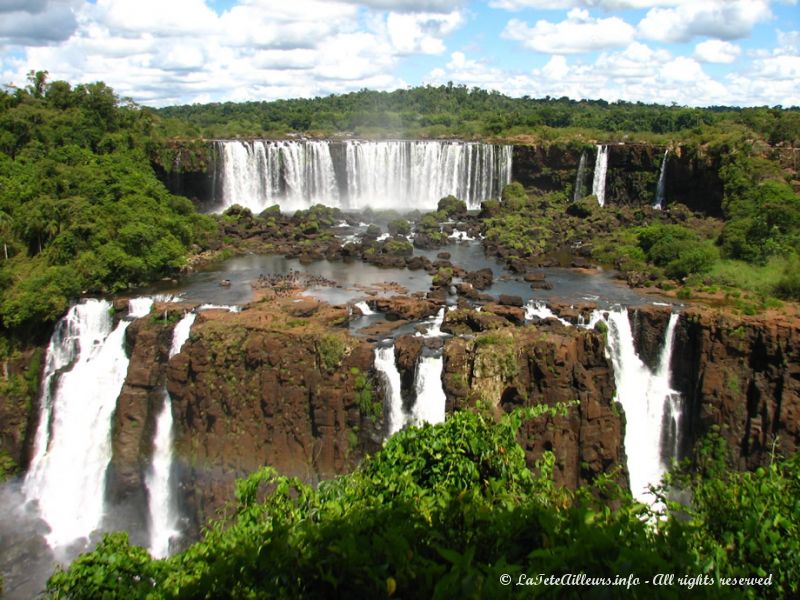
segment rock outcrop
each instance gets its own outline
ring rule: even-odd
[[[448,411],[463,409],[480,402],[502,412],[518,407],[542,404],[571,403],[567,416],[544,416],[523,425],[519,438],[531,465],[548,449],[556,455],[556,483],[575,487],[619,466],[618,476],[624,481],[624,422],[620,409],[614,402],[614,380],[610,362],[605,358],[603,336],[593,331],[566,327],[552,321],[543,325],[501,329],[479,334],[472,339],[454,338],[445,343],[443,379]]]
[[[683,404],[679,458],[689,456],[696,443],[713,429],[717,429],[726,441],[736,466],[741,469],[750,469],[769,463],[773,449],[787,457],[800,448],[800,321],[795,317],[776,315],[741,316],[702,306],[691,306],[683,310],[676,328],[671,368],[673,388],[681,393]],[[654,367],[659,358],[671,309],[667,307],[643,306],[629,312],[637,353],[648,366]]]
[[[107,471],[106,492],[109,513],[105,517],[112,523],[146,523],[148,519],[148,509],[145,476],[152,462],[153,442],[157,417],[163,407],[165,388],[165,374],[175,319],[152,319],[148,316],[135,321],[126,329],[126,345],[130,360],[125,382],[118,398],[112,426],[112,458]],[[146,546],[148,542],[146,529],[139,527],[130,527],[131,542]]]
[[[373,386],[373,347],[365,341],[350,338],[345,331],[330,328],[335,322],[346,322],[346,310],[323,307],[315,318],[328,320],[325,329],[299,319],[287,319],[270,306],[258,305],[239,314],[211,310],[200,314],[182,351],[169,362],[167,380],[175,417],[175,449],[178,460],[183,513],[192,517],[195,528],[204,525],[232,495],[234,480],[266,464],[285,474],[313,482],[353,469],[366,450],[375,450],[380,442],[382,400]]]
[[[673,386],[682,392],[686,402],[688,419],[683,428],[688,445],[693,443],[716,425],[726,440],[738,468],[749,469],[769,463],[773,449],[786,457],[800,449],[800,321],[795,317],[769,315],[737,317],[704,307],[690,307],[683,314],[677,328],[673,361]]]

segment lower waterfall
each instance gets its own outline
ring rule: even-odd
[[[668,448],[663,447],[663,425],[668,404],[678,401],[677,393],[670,386],[670,366],[675,328],[679,317],[678,313],[671,313],[656,371],[651,371],[636,354],[633,336],[627,310],[617,309],[608,313],[608,326],[607,349],[613,364],[617,391],[617,398],[625,410],[626,422],[625,442],[631,491],[635,498],[643,502],[652,503],[653,499],[647,488],[652,484],[658,484],[677,448],[677,441]]]
[[[420,426],[423,422],[434,424],[443,422],[445,418],[445,404],[446,400],[441,380],[443,364],[442,356],[421,356],[417,368],[415,383],[416,399],[412,411],[411,422]]]
[[[597,199],[599,205],[604,207],[605,201],[605,193],[608,158],[608,146],[604,145],[597,145],[597,153],[594,171],[592,193]]]
[[[406,416],[403,410],[403,402],[401,394],[401,378],[395,362],[395,351],[394,344],[387,347],[377,347],[375,351],[374,365],[376,369],[384,378],[384,383],[386,394],[385,402],[388,406],[388,415],[387,438],[402,429],[406,422]]]
[[[156,558],[164,558],[170,554],[170,541],[179,535],[178,524],[179,518],[171,475],[173,463],[173,427],[172,402],[166,387],[163,391],[164,401],[161,412],[157,419],[152,464],[145,478],[148,495],[150,546],[150,553]],[[189,336],[190,331],[196,317],[195,313],[189,312],[175,325],[169,356],[171,358],[180,352],[181,348]]]
[[[57,325],[48,348],[40,405],[40,415],[35,441],[34,455],[23,485],[23,492],[27,501],[36,501],[41,516],[49,525],[50,531],[45,538],[53,549],[64,548],[78,540],[85,539],[100,526],[104,515],[106,470],[111,457],[111,423],[117,400],[126,376],[129,361],[124,348],[125,332],[132,319],[146,315],[152,305],[152,299],[139,299],[130,302],[128,318],[120,321],[113,331],[112,306],[108,301],[91,299],[72,307]]]

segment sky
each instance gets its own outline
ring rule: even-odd
[[[363,89],[386,90],[451,82],[519,96],[639,101],[692,106],[727,105],[800,106],[800,4],[795,0],[121,0],[0,0],[0,84],[24,86],[29,70],[47,70],[51,80],[61,79],[74,83],[105,81],[121,96],[149,106],[321,96]]]

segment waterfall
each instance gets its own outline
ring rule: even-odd
[[[103,300],[87,300],[70,309],[57,325],[48,347],[40,406],[40,417],[35,440],[34,454],[22,488],[27,501],[37,501],[40,514],[51,528],[46,540],[52,548],[62,548],[75,541],[89,536],[101,523],[104,511],[106,469],[111,457],[111,421],[127,371],[128,359],[124,347],[125,332],[131,320],[121,320],[112,331],[111,303]],[[130,303],[128,318],[149,314],[152,299],[139,299]]]
[[[390,346],[376,348],[374,361],[375,369],[383,375],[386,394],[385,403],[389,408],[388,437],[400,430],[405,425],[406,417],[403,411],[403,403],[401,393],[401,378],[395,362],[395,352],[394,343]]]
[[[363,316],[369,316],[375,314],[373,310],[369,306],[366,301],[359,301],[355,305],[361,312]]]
[[[550,318],[558,320],[563,324],[570,327],[571,323],[553,313],[545,303],[540,301],[536,301],[532,299],[525,306],[525,318],[527,322],[537,318],[542,320]]]
[[[234,204],[245,206],[257,213],[275,202],[285,211],[307,208],[316,203],[347,209],[387,209],[426,210],[435,209],[440,198],[451,194],[466,202],[469,208],[478,208],[483,200],[499,196],[503,187],[511,182],[512,146],[464,142],[422,141],[385,141],[381,142],[275,141],[258,140],[250,142],[234,141],[217,141],[222,181],[223,209]],[[343,146],[343,152],[331,152],[334,145]],[[334,154],[339,164],[334,163]]]
[[[666,406],[677,393],[669,386],[670,372],[669,367],[672,354],[674,332],[678,317],[677,312],[671,315],[657,369],[653,373],[636,354],[627,309],[616,309],[609,312],[608,319],[609,328],[607,346],[614,368],[617,396],[625,411],[626,417],[625,445],[632,493],[640,501],[650,503],[652,499],[647,489],[648,485],[659,483],[667,465],[662,448],[662,432]]]
[[[175,500],[171,478],[173,459],[173,423],[171,399],[165,387],[163,391],[163,407],[157,419],[153,447],[152,465],[145,477],[145,482],[148,492],[148,503],[150,522],[150,553],[156,558],[165,558],[169,553],[171,540],[179,535],[178,524],[179,517]],[[171,358],[179,353],[188,336],[197,314],[189,312],[175,325],[169,356]]]
[[[655,202],[653,208],[658,209],[662,209],[665,198],[666,174],[667,161],[669,153],[669,149],[666,149],[661,164],[657,187]]]
[[[428,338],[432,338],[441,337],[446,334],[441,331],[441,327],[444,321],[445,309],[443,306],[433,318],[429,320],[428,329],[423,333],[418,331],[415,335],[419,337]]]
[[[440,423],[445,420],[445,404],[446,400],[441,379],[443,364],[442,356],[421,356],[418,364],[415,382],[416,400],[412,410],[411,421],[419,425],[425,422],[433,424]]]
[[[596,196],[599,205],[604,207],[605,201],[605,191],[607,167],[608,155],[608,146],[604,145],[597,145],[597,154],[594,171],[592,194]]]
[[[573,201],[577,201],[583,198],[584,183],[586,163],[586,152],[584,151],[581,155],[576,177]]]

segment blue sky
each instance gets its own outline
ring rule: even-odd
[[[797,0],[329,0],[0,0],[0,71],[3,83],[23,85],[29,69],[47,69],[52,77],[77,82],[104,80],[124,96],[153,106],[224,100],[255,100],[323,95],[365,88],[387,90],[422,84],[454,83],[497,90],[513,96],[592,98],[699,105],[800,105],[800,7]]]

